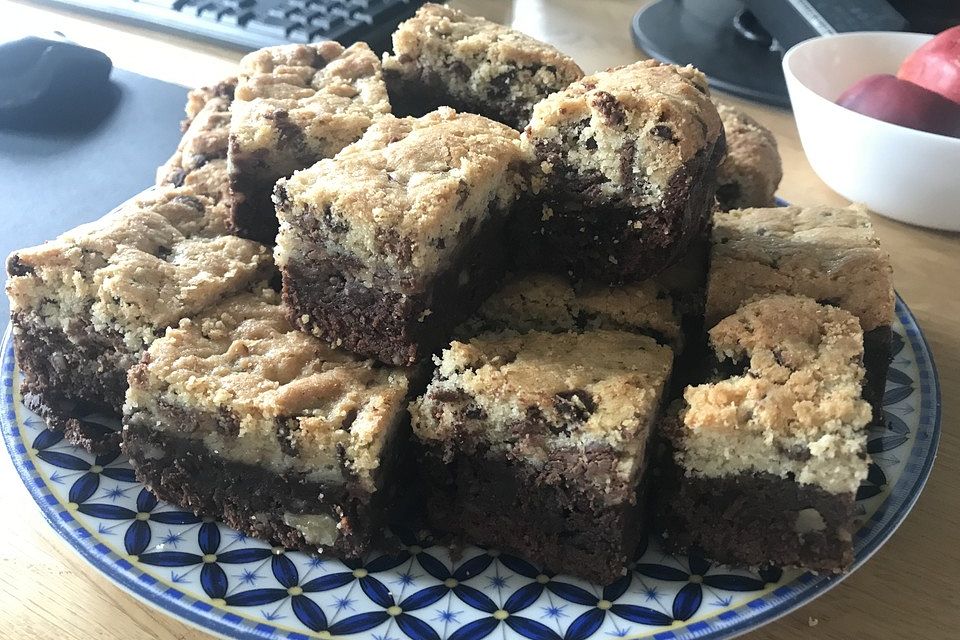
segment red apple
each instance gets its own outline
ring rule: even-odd
[[[889,74],[878,74],[864,78],[845,91],[837,100],[837,104],[862,114],[891,123],[919,130],[960,138],[960,105],[934,92]]]
[[[896,74],[899,79],[908,81],[944,96],[956,103],[960,103],[960,24],[942,32],[912,53],[902,64]]]

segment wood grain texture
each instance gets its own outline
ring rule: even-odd
[[[874,222],[885,248],[892,254],[897,289],[913,310],[930,343],[941,377],[944,416],[939,457],[927,487],[910,517],[871,561],[829,593],[797,611],[749,635],[756,640],[818,640],[944,638],[960,636],[960,600],[954,581],[960,572],[960,492],[955,487],[960,470],[960,338],[960,235],[922,230],[875,216]],[[5,456],[0,454],[0,570],[0,638],[46,640],[128,639],[197,640],[209,637],[137,601],[90,568],[48,527]],[[228,74],[240,53],[96,19],[0,0],[0,31],[20,26],[38,33],[58,28],[79,42],[104,50],[120,68],[194,86]],[[635,0],[458,0],[454,5],[511,25],[554,44],[575,57],[588,72],[640,58],[629,37],[630,18],[642,3]],[[775,131],[787,174],[779,195],[796,204],[846,204],[814,175],[803,154],[791,114],[730,99]]]

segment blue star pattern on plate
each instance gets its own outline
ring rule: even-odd
[[[775,568],[749,572],[714,565],[695,554],[683,558],[665,553],[653,538],[646,542],[631,571],[610,585],[593,585],[569,576],[555,575],[516,556],[471,546],[455,552],[434,544],[426,532],[397,531],[403,548],[392,554],[375,553],[359,561],[310,556],[273,547],[156,499],[148,489],[137,483],[130,465],[119,455],[93,456],[71,446],[18,403],[11,344],[8,339],[3,348],[0,406],[4,438],[20,475],[56,530],[100,570],[145,599],[180,617],[229,637],[292,639],[348,637],[388,640],[596,640],[616,638],[719,638],[750,629],[800,604],[835,583],[837,579]],[[909,509],[929,471],[938,436],[938,388],[930,355],[906,307],[898,302],[899,323],[895,328],[892,364],[884,397],[884,421],[871,427],[868,446],[872,459],[869,475],[857,494],[862,524],[855,541],[858,558],[865,558],[885,540]]]

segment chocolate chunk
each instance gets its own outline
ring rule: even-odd
[[[509,69],[508,71],[493,78],[489,82],[490,88],[487,93],[489,98],[496,100],[503,100],[509,97],[510,89],[516,78],[516,69]]]
[[[189,169],[191,170],[195,170],[200,168],[206,164],[208,160],[204,154],[195,154],[190,158]]]
[[[593,105],[600,113],[605,123],[609,126],[618,126],[624,124],[626,117],[625,112],[622,106],[613,95],[605,91],[598,91],[594,94],[593,101]]]
[[[188,195],[178,195],[171,199],[172,201],[192,208],[199,212],[203,212],[205,208],[203,203],[196,197]]]
[[[455,60],[450,63],[449,68],[451,72],[462,80],[467,81],[470,77],[472,72],[466,64],[459,60]]]
[[[293,436],[299,432],[300,427],[298,421],[292,417],[288,419],[278,419],[276,423],[276,437],[282,452],[286,455],[296,457],[299,453],[299,446]]]
[[[341,423],[341,429],[348,431],[350,430],[358,415],[358,410],[355,408],[349,410],[345,416]]]
[[[169,174],[167,177],[167,182],[171,183],[176,187],[181,187],[183,184],[187,175],[186,171],[182,169],[177,169]]]
[[[595,410],[596,406],[591,394],[584,390],[573,390],[556,394],[554,401],[554,407],[558,414],[567,420],[581,423],[586,421]]]
[[[34,273],[33,267],[27,265],[21,261],[19,254],[13,253],[8,257],[6,266],[8,275],[14,277],[29,275]]]
[[[665,125],[657,125],[651,129],[651,133],[655,136],[669,141],[675,145],[678,141],[671,128]]]
[[[465,203],[468,198],[470,194],[469,184],[465,181],[461,179],[458,184],[457,188],[456,193],[458,197],[457,206],[459,209]]]
[[[487,418],[487,412],[477,404],[474,402],[470,402],[463,410],[464,417],[476,420],[482,420]]]
[[[444,403],[459,402],[466,399],[469,396],[461,389],[440,389],[432,392],[431,395],[431,399],[439,403]]]

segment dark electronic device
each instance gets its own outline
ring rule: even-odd
[[[38,121],[50,114],[58,114],[64,111],[63,105],[71,105],[72,112],[91,102],[102,102],[108,95],[108,84],[112,66],[111,59],[99,51],[78,45],[61,38],[51,39],[30,36],[0,45],[0,125],[16,124],[25,119]]]
[[[251,50],[286,43],[306,43],[324,40],[335,40],[345,45],[364,40],[375,50],[381,52],[389,48],[390,35],[399,23],[412,15],[425,0],[39,0],[43,3],[86,11],[245,50]]]
[[[960,22],[960,2],[949,0],[659,0],[638,12],[634,17],[632,29],[635,44],[657,59],[675,63],[695,65],[707,75],[712,86],[735,95],[778,106],[789,107],[789,101],[781,67],[782,54],[796,43],[815,36],[854,31],[894,31],[909,30],[936,32]]]

